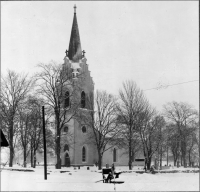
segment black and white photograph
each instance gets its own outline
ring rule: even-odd
[[[0,112],[1,150],[0,169],[1,191],[199,191],[199,66],[199,1],[1,1],[1,19]]]

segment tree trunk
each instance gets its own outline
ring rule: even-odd
[[[183,154],[181,154],[181,166],[183,166]]]
[[[167,167],[169,162],[168,149],[168,145],[167,147]]]
[[[187,165],[186,155],[183,160],[183,164],[186,169]]]
[[[101,170],[102,168],[102,157],[100,152],[98,152],[98,170]]]
[[[145,157],[146,163],[147,168],[146,166],[147,170],[150,170],[151,166],[151,155],[150,157],[151,152],[150,151],[146,153],[146,159]]]
[[[56,150],[57,160],[56,169],[61,169],[61,164],[60,151],[60,147],[61,149],[60,144],[60,132],[58,129],[57,131],[56,146]]]
[[[129,170],[132,170],[132,142],[130,138],[129,143],[129,160],[128,164],[129,166]]]
[[[13,141],[13,121],[12,121],[10,126],[9,129],[9,143],[10,147],[9,145],[10,149],[10,154],[9,163],[9,167],[12,167],[13,165],[14,152]]]
[[[34,153],[34,155],[33,168],[37,167],[36,166],[36,151],[35,149],[33,155]]]
[[[57,160],[56,169],[61,169],[61,165],[60,152],[60,138],[57,138],[56,146],[57,144],[56,148],[58,149],[56,150]]]
[[[135,153],[133,149],[132,151],[132,162],[136,161],[135,160]],[[132,169],[134,167],[132,164]]]
[[[33,167],[33,154],[32,145],[31,147],[31,158],[30,156],[31,163],[31,167]]]
[[[187,167],[187,165],[186,154],[184,154],[183,157],[183,166],[186,167]]]
[[[172,151],[174,162],[174,166],[176,166],[177,162],[178,156],[177,152],[173,151],[175,152]]]
[[[12,167],[13,165],[14,151],[13,144],[11,140],[10,145],[10,154],[9,163],[9,167]]]
[[[176,166],[176,159],[174,159],[174,166]]]
[[[174,158],[174,166],[178,165],[177,164],[178,157],[177,154]]]
[[[161,145],[160,154],[160,169],[162,169],[162,147]]]
[[[14,135],[13,130],[14,132],[13,127],[13,118],[10,122],[9,133],[9,142],[10,154],[9,163],[9,167],[12,167],[13,165],[14,152],[13,141],[13,137]]]
[[[176,159],[177,165],[179,161],[179,167],[180,165],[180,152],[177,152],[176,155],[177,156]]]
[[[25,168],[27,164],[26,159],[26,146],[24,149],[24,166]]]
[[[182,146],[182,154],[183,166],[186,167],[187,167],[186,153],[186,145],[185,141],[183,141]]]
[[[61,169],[61,160],[60,156],[61,146],[60,142],[61,140],[60,135],[61,137],[60,123],[59,119],[59,115],[57,111],[58,110],[55,110],[56,120],[56,132],[57,130],[56,137],[56,157],[57,161],[56,165],[56,169]]]
[[[145,150],[145,148],[143,146],[143,150],[145,161],[145,170],[147,170],[147,156]]]
[[[33,154],[34,158],[33,163],[33,168],[37,167],[36,166],[36,160],[37,162],[36,155],[37,148],[36,141],[37,143],[36,129],[33,131],[35,131],[34,134],[33,149]],[[38,137],[38,139],[39,139],[39,138]]]
[[[150,170],[151,166],[151,157],[148,157],[147,160],[147,170]]]
[[[188,154],[189,166],[191,166],[191,159],[190,155],[191,151],[189,149]]]
[[[145,173],[147,169],[147,161],[145,157],[145,167],[144,165],[145,169]]]

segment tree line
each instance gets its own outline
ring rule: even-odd
[[[163,106],[163,110],[159,112],[150,104],[143,91],[137,86],[136,82],[131,80],[123,82],[122,87],[119,91],[119,95],[115,96],[103,90],[97,90],[95,93],[91,92],[82,98],[81,92],[85,77],[85,74],[80,72],[75,79],[72,75],[72,69],[52,62],[49,64],[38,64],[40,71],[30,77],[26,74],[18,73],[10,70],[1,78],[0,117],[0,124],[9,142],[9,166],[13,167],[13,161],[17,148],[23,151],[24,166],[26,166],[26,159],[30,154],[31,164],[32,168],[36,166],[36,151],[43,151],[42,128],[42,117],[41,108],[45,106],[46,117],[47,147],[49,153],[55,153],[57,162],[56,168],[61,169],[61,149],[66,141],[69,145],[73,142],[73,134],[69,132],[65,133],[65,142],[62,138],[63,130],[71,119],[75,119],[79,124],[84,125],[90,128],[87,134],[87,142],[92,144],[96,147],[98,156],[98,168],[101,169],[103,156],[105,152],[114,146],[124,149],[129,160],[128,164],[130,171],[138,152],[142,151],[144,155],[146,168],[150,169],[153,157],[157,159],[162,167],[162,159],[166,155],[168,165],[169,158],[169,154],[172,154],[174,161],[174,165],[180,164],[186,167],[187,162],[191,163],[198,159],[199,153],[199,122],[198,111],[188,103],[172,101]]]

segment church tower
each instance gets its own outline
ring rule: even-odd
[[[85,56],[85,50],[82,51],[79,31],[77,19],[76,8],[76,4],[74,7],[74,14],[69,45],[68,50],[65,51],[66,55],[64,59],[63,69],[68,68],[70,72],[71,77],[73,82],[79,82],[79,89],[77,93],[78,97],[80,100],[80,110],[87,112],[87,97],[92,94],[93,96],[94,88],[94,84],[88,68],[87,60]],[[66,127],[64,127],[63,132],[69,133],[73,137],[73,142],[68,142],[64,135],[62,139],[61,158],[61,162],[62,166],[81,166],[88,165],[86,166],[92,165],[96,162],[97,158],[96,157],[96,150],[95,146],[86,142],[87,138],[87,134],[90,130],[90,127],[82,126],[74,117],[68,122]],[[71,94],[67,92],[68,96]]]

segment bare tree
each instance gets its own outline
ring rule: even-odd
[[[96,146],[98,154],[98,169],[100,170],[102,167],[102,160],[104,152],[116,145],[116,138],[117,140],[120,132],[120,129],[118,128],[116,114],[116,98],[115,98],[110,94],[109,94],[105,91],[98,91],[97,89],[95,96],[94,95],[94,98],[92,92],[88,98],[88,109],[78,111],[80,112],[78,116],[79,120],[82,125],[86,125],[91,128],[91,130],[88,134],[88,142],[92,143]]]
[[[191,131],[190,133],[187,140],[187,148],[188,158],[189,166],[191,166],[194,158],[193,156],[194,156],[193,150],[194,151],[196,146],[195,143],[195,138],[196,136],[193,131],[191,134]]]
[[[171,124],[173,123],[169,124],[167,127],[168,131],[168,146],[170,150],[172,153],[174,161],[174,166],[176,166],[180,155],[180,135],[178,133],[176,126],[176,124]]]
[[[133,146],[134,140],[137,135],[138,131],[137,130],[139,121],[138,120],[139,115],[144,109],[147,102],[143,93],[137,86],[135,82],[131,81],[127,81],[123,83],[123,89],[119,91],[119,97],[120,99],[118,107],[118,117],[119,123],[124,125],[126,128],[123,132],[123,136],[127,143],[129,154],[129,168],[131,171],[132,167],[132,163],[134,154]]]
[[[27,101],[28,107],[30,111],[30,118],[29,122],[30,126],[30,135],[29,133],[30,139],[30,143],[31,163],[31,167],[35,168],[36,166],[36,151],[40,148],[42,147],[42,126],[43,128],[42,119],[42,106],[44,105],[44,101],[40,98],[35,95],[30,95]],[[50,131],[49,130],[47,126],[46,128],[46,132]],[[49,118],[46,118],[46,120],[47,122]],[[46,114],[48,114],[47,112]]]
[[[197,160],[198,154],[198,145],[196,141],[197,141],[199,129],[199,126],[197,121],[193,121],[195,122],[192,122],[188,125],[186,131],[185,129],[186,133],[185,134],[187,135],[186,144],[186,158],[188,158],[189,167],[190,166],[191,166],[193,162]]]
[[[17,110],[25,98],[27,94],[31,91],[34,85],[34,83],[33,79],[29,79],[27,75],[18,74],[18,73],[9,70],[6,77],[2,77],[1,80],[2,84],[1,85],[1,89],[0,106],[2,107],[1,114],[0,114],[2,119],[4,119],[4,122],[6,127],[6,131],[8,138],[10,150],[10,154],[9,165],[11,168],[13,164],[14,152],[14,139],[16,139],[16,135],[18,130],[18,126],[16,124],[15,126],[17,115]]]
[[[28,159],[30,153],[31,167],[35,168],[36,164],[36,152],[39,148],[41,151],[43,146],[42,137],[42,129],[43,125],[42,120],[42,107],[44,104],[43,100],[36,95],[32,96],[34,95],[28,95],[24,103],[18,108],[19,120],[19,136],[18,143],[23,151],[24,165],[24,167],[26,167],[27,157]],[[53,140],[49,141],[49,137],[51,134],[51,130],[50,130],[48,125],[49,117],[50,117],[48,111],[46,111],[46,119],[45,117],[46,131],[47,145],[49,145],[50,141],[52,144]]]
[[[176,124],[177,132],[180,137],[181,156],[183,160],[183,165],[186,166],[186,160],[187,144],[188,130],[189,132],[191,131],[190,127],[191,123],[195,122],[197,119],[197,112],[192,106],[187,103],[180,102],[180,103],[173,101],[175,102],[168,103],[165,105],[164,106],[164,113],[168,120],[173,123]]]
[[[196,147],[197,148],[193,151],[196,152],[194,154],[197,158],[198,156],[198,162],[199,160],[200,149],[199,138],[199,119],[196,123],[195,128],[196,126],[195,136],[194,140]]]
[[[46,101],[46,105],[51,108],[55,118],[55,125],[56,135],[55,137],[57,162],[56,166],[57,170],[61,168],[61,161],[60,157],[61,149],[61,131],[65,126],[75,115],[80,106],[80,96],[79,98],[81,87],[80,89],[83,76],[79,75],[79,78],[72,78],[71,69],[65,66],[61,65],[52,62],[48,65],[44,64],[39,64],[38,67],[42,70],[38,74],[37,72],[36,77],[38,81],[38,93],[44,97]]]
[[[116,141],[116,146],[117,144],[118,148],[124,149],[124,151],[123,155],[129,155],[129,139],[130,137],[129,133],[128,126],[127,126],[121,122],[118,121],[118,123],[120,127],[121,131],[120,131],[121,133],[119,137]],[[134,131],[133,133],[132,140],[131,145],[132,143],[131,150],[132,148],[131,155],[131,162],[135,161],[135,157],[137,156],[138,152],[140,152],[142,148],[142,145],[141,141],[140,136],[137,131]]]
[[[170,126],[166,121],[166,125],[162,134],[162,139],[163,137],[162,142],[163,147],[164,145],[164,155],[166,155],[167,167],[169,164],[169,160],[170,146],[170,137],[171,139],[170,134]]]
[[[20,134],[19,141],[20,145],[23,150],[23,157],[24,167],[26,167],[27,161],[27,156],[29,155],[30,149],[29,144],[30,146],[30,142],[31,126],[30,122],[31,118],[30,111],[28,108],[27,104],[25,105],[24,103],[23,108],[23,110],[18,109],[20,118],[19,125],[19,130]]]
[[[162,141],[162,129],[165,125],[165,123],[164,118],[156,113],[155,109],[151,109],[153,108],[149,105],[146,105],[146,109],[141,113],[140,114],[139,119],[140,123],[138,123],[138,129],[142,143],[143,147],[143,150],[145,158],[145,165],[147,169],[148,170],[149,170],[151,165],[152,157],[158,150],[159,146]]]
[[[162,126],[158,127],[160,128],[160,134],[159,132],[160,138],[158,139],[160,139],[158,143],[159,143],[159,146],[157,151],[157,155],[160,168],[161,169],[162,169],[162,165],[163,159],[165,156],[166,154],[167,156],[167,167],[168,165],[168,160],[169,162],[168,155],[168,137],[169,131],[164,118],[163,116],[159,116],[162,118],[160,119],[163,123]]]

